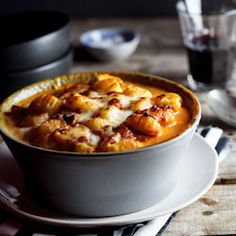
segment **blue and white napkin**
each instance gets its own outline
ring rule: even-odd
[[[0,236],[160,236],[175,216],[177,212],[172,213],[147,222],[144,222],[136,224],[128,225],[120,227],[101,228],[95,229],[71,229],[52,226],[47,226],[34,223],[30,222],[26,223],[8,213],[0,208]],[[220,128],[212,127],[204,127],[198,129],[197,132],[203,136],[208,144],[216,149],[219,159],[219,163],[225,158],[230,151],[231,147],[228,142],[228,137],[222,136],[223,132]]]

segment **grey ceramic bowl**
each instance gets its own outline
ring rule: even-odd
[[[56,60],[66,53],[70,46],[70,18],[63,13],[52,11],[30,11],[30,12],[11,14],[13,15],[0,16],[0,27],[1,31],[0,44],[0,71],[5,72],[13,72],[27,70],[45,65]]]
[[[168,80],[154,76],[137,73],[121,72],[108,72],[123,78],[136,81],[142,81],[148,84],[156,85],[181,94],[183,98],[187,100],[187,104],[192,114],[190,127],[178,136],[162,143],[141,149],[126,152],[108,153],[80,154],[76,153],[48,150],[25,144],[17,140],[9,134],[4,123],[3,115],[5,111],[8,111],[12,105],[32,95],[49,88],[56,88],[68,83],[75,81],[87,80],[91,78],[92,73],[85,73],[73,74],[39,82],[29,86],[15,93],[6,99],[2,104],[0,108],[0,131],[4,140],[21,167],[23,171],[27,188],[29,192],[36,200],[40,200],[54,208],[60,211],[81,216],[96,217],[111,216],[134,212],[151,206],[156,204],[168,195],[174,187],[178,178],[177,174],[178,167],[178,163],[191,140],[200,119],[200,106],[198,100],[191,92],[180,85]]]
[[[94,57],[99,60],[104,61],[115,61],[122,60],[128,58],[132,54],[133,54],[139,44],[140,38],[139,34],[135,31],[127,29],[122,28],[118,28],[112,27],[114,28],[104,28],[96,29],[83,33],[80,38],[80,44]]]
[[[0,89],[0,101],[5,97],[17,90],[28,85],[38,81],[52,77],[69,73],[72,65],[73,57],[73,53],[72,49],[69,49],[66,53],[56,60],[50,63],[46,64],[42,66],[31,69],[13,73],[1,73],[0,71],[0,80],[1,84]]]

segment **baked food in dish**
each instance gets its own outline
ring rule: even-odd
[[[178,83],[157,76],[134,72],[110,72],[83,72],[56,77],[35,83],[19,90],[4,100],[0,107],[0,133],[12,153],[22,169],[29,194],[36,200],[59,211],[80,216],[93,217],[114,216],[138,211],[159,203],[163,199],[173,190],[178,179],[178,164],[189,145],[201,117],[201,108],[197,97],[190,91]],[[153,130],[146,124],[145,119],[152,116],[159,129]],[[133,125],[135,118],[143,118],[142,122],[135,121],[140,125]],[[173,113],[172,119],[166,119],[164,115]],[[77,137],[75,130],[79,133],[81,137]],[[172,111],[168,114],[165,110]],[[78,99],[72,99],[74,95]],[[145,127],[145,131],[141,127]]]
[[[11,107],[11,110],[5,113],[5,118],[10,133],[19,140],[32,145],[48,149],[83,153],[106,152],[116,152],[125,151],[142,148],[168,140],[177,136],[186,130],[190,125],[192,117],[191,112],[184,98],[179,94],[151,85],[126,80],[119,77],[106,73],[96,73],[90,80],[68,84],[56,89],[49,89],[32,96]]]

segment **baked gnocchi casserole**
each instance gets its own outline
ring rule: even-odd
[[[44,91],[22,101],[18,104],[11,107],[11,110],[5,113],[9,131],[18,139],[26,143],[43,148],[49,149],[82,153],[107,152],[116,152],[137,149],[162,142],[177,136],[189,127],[191,116],[190,112],[186,105],[184,100],[179,94],[164,90],[158,87],[130,81],[105,73],[97,73],[91,80],[84,82],[78,82],[61,86],[59,89],[52,89]]]

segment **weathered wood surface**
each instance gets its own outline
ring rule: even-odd
[[[211,190],[196,202],[181,210],[172,221],[163,234],[163,236],[169,236],[176,235],[174,236],[201,235],[235,235],[236,231],[236,185],[216,185],[211,188]]]
[[[122,26],[138,30],[141,36],[141,43],[136,53],[127,60],[120,62],[104,63],[91,60],[89,57],[84,60],[84,56],[80,49],[76,50],[75,56],[76,60],[72,72],[102,70],[118,70],[139,71],[164,76],[183,83],[187,72],[187,61],[184,49],[181,40],[179,25],[177,19],[141,19],[123,20],[119,19],[115,20],[77,20],[73,22],[73,27],[74,31],[73,36],[74,40],[77,45],[80,33],[93,28],[109,26]],[[232,146],[232,150],[227,159],[220,164],[219,174],[216,183],[208,193],[201,199],[182,210],[178,214],[165,231],[164,236],[175,235],[236,235],[236,129],[225,124],[216,118],[214,114],[202,98],[202,94],[199,95],[202,106],[202,114],[201,125],[211,125],[220,127],[224,130],[224,134],[230,137],[230,142]],[[236,90],[235,82],[233,81],[232,89]],[[234,77],[236,78],[236,72]]]

